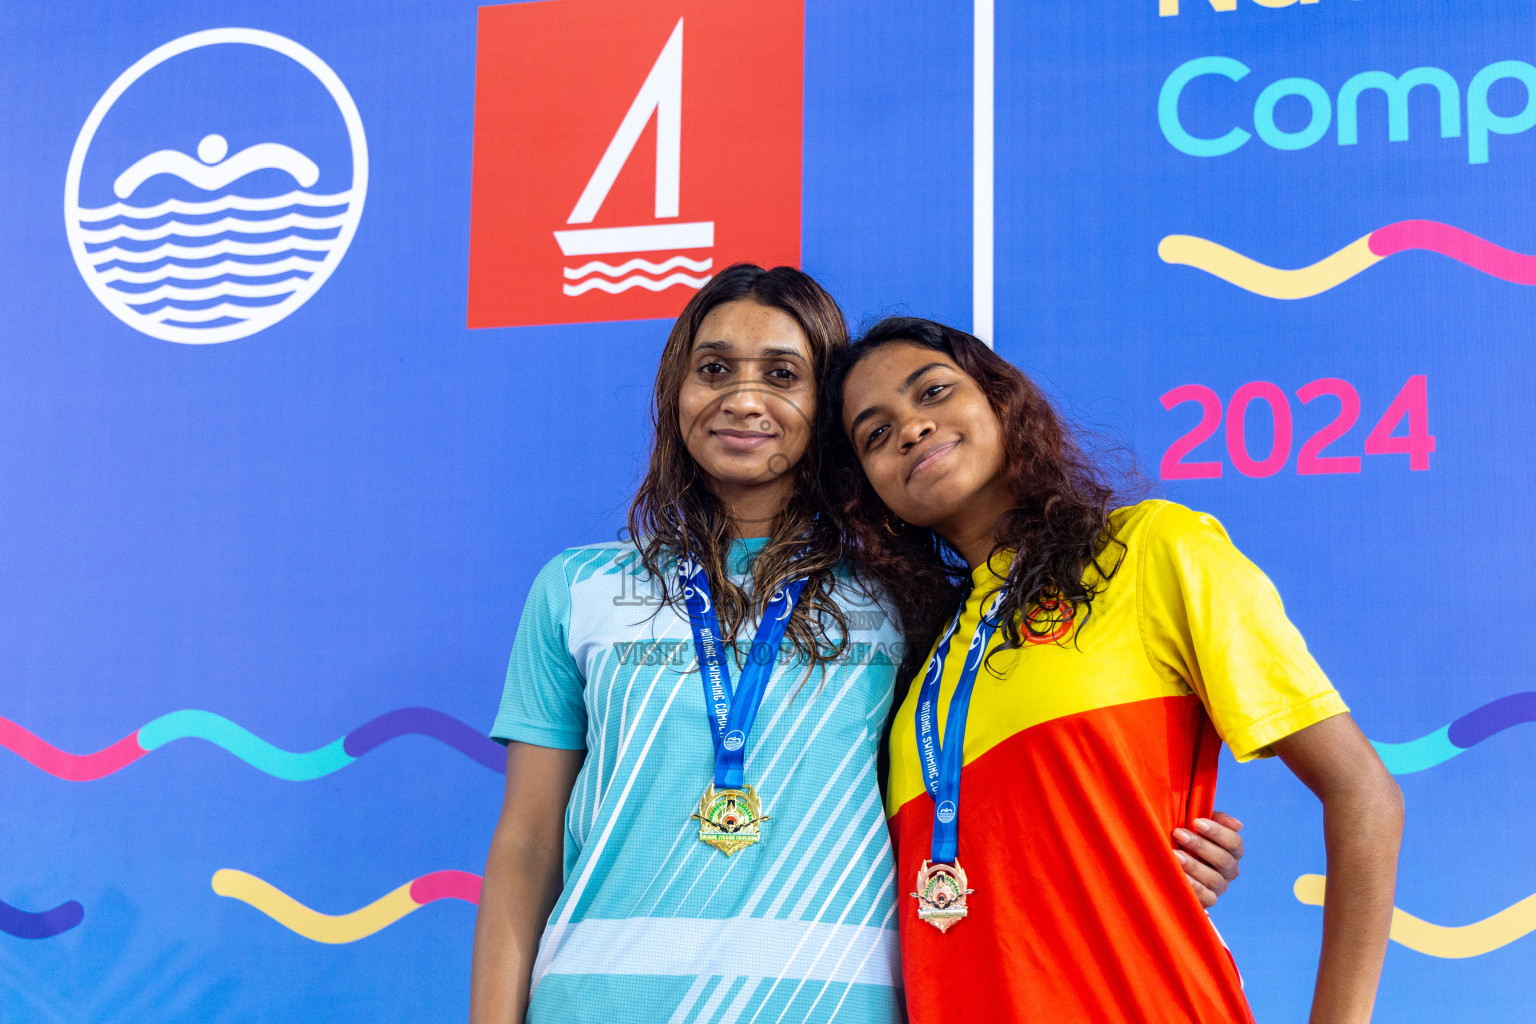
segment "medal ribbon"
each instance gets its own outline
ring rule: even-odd
[[[734,692],[724,654],[724,644],[714,607],[707,574],[699,561],[685,557],[678,562],[678,579],[683,592],[701,674],[715,752],[714,784],[717,788],[742,789],[746,743],[765,692],[791,614],[807,579],[794,579],[775,592],[765,608],[752,644],[750,655]]]
[[[953,863],[957,856],[959,787],[963,764],[963,743],[970,698],[988,643],[999,625],[992,617],[1005,594],[1001,589],[983,611],[977,630],[970,643],[958,683],[952,696],[941,747],[937,731],[938,701],[943,669],[953,637],[959,626],[964,610],[964,602],[947,628],[927,665],[920,691],[915,718],[917,745],[925,786],[935,804],[930,860],[934,863]]]

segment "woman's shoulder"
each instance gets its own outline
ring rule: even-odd
[[[1250,565],[1234,545],[1225,528],[1215,516],[1168,500],[1150,499],[1117,510],[1111,515],[1114,538],[1122,545],[1127,565],[1134,567],[1129,576],[1138,581],[1143,589],[1165,587],[1186,588],[1197,580],[1215,580],[1240,571]]]
[[[1228,542],[1226,530],[1214,516],[1165,499],[1145,500],[1116,509],[1110,513],[1110,532],[1115,539],[1131,547],[1142,548],[1166,544],[1177,546],[1189,543],[1200,543],[1215,539]]]
[[[595,578],[636,572],[640,567],[641,561],[638,549],[632,542],[616,540],[567,548],[550,558],[542,568],[534,586],[548,586],[562,584],[568,589],[575,588]]]

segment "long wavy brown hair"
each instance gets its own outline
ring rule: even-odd
[[[827,486],[842,526],[849,559],[859,573],[881,584],[899,613],[904,632],[905,655],[897,685],[900,690],[913,678],[960,600],[970,575],[963,559],[932,530],[898,522],[871,486],[841,425],[844,386],[851,370],[876,350],[891,343],[915,344],[946,355],[979,385],[1001,423],[1014,505],[996,521],[992,554],[1013,552],[999,613],[1005,648],[1064,639],[1074,621],[1080,631],[1091,613],[1093,601],[1118,568],[1125,545],[1113,536],[1110,512],[1128,493],[1141,487],[1126,454],[1069,423],[1042,390],[1028,376],[971,335],[930,320],[892,316],[879,322],[837,358],[823,391],[822,422],[828,444]]]
[[[654,384],[652,407],[654,438],[648,469],[629,509],[628,525],[645,569],[660,589],[663,603],[681,608],[681,595],[672,572],[680,555],[691,555],[706,568],[722,631],[730,642],[785,583],[804,575],[808,581],[785,632],[799,657],[812,668],[841,654],[847,641],[847,619],[833,597],[834,569],[843,557],[841,534],[832,517],[823,484],[820,418],[805,410],[812,429],[806,453],[793,471],[796,488],[771,528],[769,540],[753,561],[750,591],[734,582],[726,570],[733,524],[724,504],[707,488],[703,472],[688,451],[680,420],[680,393],[699,328],[709,313],[725,303],[747,300],[785,312],[797,322],[808,340],[818,395],[834,358],[849,344],[846,323],[836,302],[808,275],[792,267],[765,268],[737,263],[718,274],[692,298],[673,326],[663,351]]]

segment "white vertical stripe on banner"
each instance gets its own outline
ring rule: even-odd
[[[989,346],[993,345],[994,321],[994,0],[974,0],[973,115],[973,308],[972,333]]]

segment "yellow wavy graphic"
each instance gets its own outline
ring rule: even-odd
[[[1276,299],[1299,299],[1311,297],[1330,289],[1377,263],[1383,258],[1371,252],[1368,234],[1320,261],[1306,267],[1290,270],[1274,268],[1206,239],[1187,235],[1170,235],[1163,238],[1158,247],[1158,255],[1166,263],[1192,266],[1248,291]]]
[[[407,883],[360,909],[341,915],[327,915],[307,907],[260,878],[235,869],[219,869],[212,877],[212,888],[218,894],[245,902],[294,932],[314,941],[335,944],[349,943],[368,936],[396,922],[421,906],[410,895],[411,883]]]
[[[1469,925],[1450,927],[1429,923],[1394,907],[1391,940],[1423,954],[1443,958],[1465,958],[1479,956],[1507,945],[1536,930],[1536,893],[1493,915]],[[1299,877],[1294,884],[1294,895],[1304,904],[1319,906],[1324,905],[1325,875],[1306,874]]]

